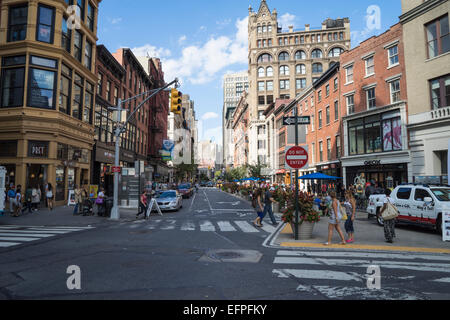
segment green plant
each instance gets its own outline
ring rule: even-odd
[[[320,216],[319,212],[313,209],[314,199],[313,197],[307,195],[306,193],[300,192],[299,195],[299,200],[298,204],[299,212],[299,223],[301,224],[306,221],[308,222],[315,223],[320,221]],[[286,209],[283,212],[282,221],[286,223],[295,223],[295,200],[293,195],[288,201]]]

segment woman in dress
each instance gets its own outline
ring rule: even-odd
[[[262,189],[260,189],[258,188],[255,192],[253,198],[253,206],[255,209],[257,213],[258,217],[254,220],[253,224],[258,227],[262,227],[263,226],[261,222],[262,217],[264,209],[264,208],[262,204]]]
[[[353,224],[356,217],[356,201],[354,197],[352,192],[349,190],[345,193],[345,200],[344,206],[346,210],[347,216],[348,217],[345,223],[345,229],[348,235],[348,238],[347,243],[353,243],[354,241],[354,226]]]
[[[52,183],[48,183],[46,187],[46,194],[47,204],[50,211],[54,210],[53,209],[53,188],[51,184]]]
[[[337,199],[336,192],[332,191],[329,194],[332,200],[332,204],[330,210],[331,213],[330,216],[328,231],[328,240],[324,245],[328,246],[332,244],[332,241],[333,229],[336,229],[342,241],[341,243],[342,245],[346,245],[346,243],[344,235],[340,227],[340,223],[342,216],[340,212],[339,205],[339,203]]]

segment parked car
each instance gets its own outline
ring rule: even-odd
[[[184,198],[190,198],[193,194],[194,192],[191,184],[190,183],[186,183],[184,184],[180,184],[178,187],[178,191],[182,196]]]
[[[178,191],[174,190],[169,190],[171,191],[165,191],[159,194],[156,198],[159,207],[160,207],[161,211],[169,211],[173,210],[178,211],[181,207],[182,209],[182,197]]]
[[[400,213],[397,221],[403,223],[410,223],[434,227],[437,232],[442,233],[442,212],[450,210],[450,186],[406,184],[399,186],[393,190],[391,197],[394,201]],[[380,214],[386,195],[372,195],[369,199],[367,213],[377,217],[378,224],[383,225],[384,223]]]
[[[207,182],[205,181],[201,181],[200,186],[201,187],[206,187],[207,186]]]

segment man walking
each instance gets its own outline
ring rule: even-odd
[[[261,219],[261,224],[264,218],[267,214],[268,213],[273,225],[276,226],[279,224],[276,222],[272,208],[272,203],[276,203],[277,201],[274,200],[272,194],[273,190],[274,192],[276,190],[272,187],[271,189],[266,191],[265,194],[265,201],[264,199],[265,205],[264,210]]]
[[[15,199],[16,197],[16,192],[14,186],[11,186],[10,190],[8,191],[7,196],[9,200],[9,202],[10,214],[13,215],[15,211],[15,207],[16,203]]]

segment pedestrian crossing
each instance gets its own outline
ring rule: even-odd
[[[66,234],[88,230],[93,229],[93,227],[55,227],[33,226],[10,226],[0,226],[0,248],[7,248],[16,246],[44,239],[48,239],[54,237]]]
[[[266,233],[273,234],[278,228],[270,224],[264,224],[262,228],[259,228],[253,225],[252,221],[238,220],[184,220],[162,219],[151,219],[149,220],[142,220],[131,222],[122,222],[110,227],[113,229],[143,229],[152,230],[173,231],[192,232],[196,231],[203,232],[222,232],[226,233],[231,232],[241,232],[251,234]]]
[[[304,251],[278,250],[273,262],[276,268],[272,271],[277,278],[295,279],[296,291],[300,294],[308,294],[317,298],[336,299],[356,299],[407,300],[428,299],[427,294],[420,288],[429,287],[446,291],[445,287],[450,281],[450,255],[414,254],[410,253],[356,252]],[[377,276],[379,280],[379,287],[373,288],[371,284]],[[373,272],[374,268],[379,270],[379,274]]]

